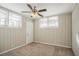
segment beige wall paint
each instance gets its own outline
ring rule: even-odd
[[[74,9],[72,13],[72,48],[76,56],[77,54],[79,57],[79,38],[78,41],[76,36],[79,32],[79,4],[77,4]],[[79,36],[79,35],[78,34],[78,36]]]
[[[39,21],[37,18],[34,23],[35,23],[34,26],[35,24],[34,28],[35,26],[34,30],[35,34],[34,35],[34,41],[39,43],[43,43],[51,45],[54,45],[66,47],[71,47],[71,25],[72,21],[71,23],[72,18],[72,14],[70,13],[66,13],[68,14],[64,14],[58,15],[59,19],[58,22],[59,20],[59,28],[56,29],[50,28],[51,29],[47,28],[41,29],[39,26]]]
[[[8,50],[22,45],[25,44],[26,44],[26,18],[23,17],[22,22],[22,28],[12,28],[6,27],[0,28],[0,53]]]

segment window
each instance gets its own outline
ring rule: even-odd
[[[6,25],[5,24],[5,19],[3,18],[4,19],[0,18],[0,26]]]
[[[48,26],[51,27],[58,27],[58,17],[56,16],[54,17],[50,17],[48,21]]]
[[[0,27],[4,27],[5,26],[15,28],[21,27],[22,25],[22,16],[16,13],[12,12],[10,12],[4,8],[0,8]]]
[[[40,28],[46,28],[50,27],[53,28],[57,28],[59,24],[58,23],[58,17],[56,16],[53,17],[40,19]]]
[[[20,15],[13,13],[10,12],[9,15],[9,22],[8,26],[11,27],[18,28],[16,27],[21,27],[22,25],[22,17]]]
[[[6,25],[7,13],[8,15],[7,11],[6,11],[2,9],[0,9],[0,27],[4,27],[2,26]]]
[[[40,19],[40,28],[46,28],[47,26],[47,18],[43,18],[45,19]]]

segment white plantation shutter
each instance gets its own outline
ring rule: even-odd
[[[5,10],[1,8],[0,9],[0,27],[2,27],[6,25],[6,21],[8,16],[8,12]]]
[[[17,28],[22,27],[22,16],[18,14],[13,12],[9,12],[9,11],[3,8],[0,8],[0,27],[4,27],[4,26],[12,28]]]
[[[59,24],[58,20],[58,16],[53,16],[55,17],[52,17],[40,19],[40,28],[49,28],[47,27],[54,28],[58,28]]]
[[[20,15],[10,12],[9,15],[9,25],[7,26],[17,28],[22,26],[22,17]]]
[[[40,19],[40,28],[46,28],[47,26],[47,18],[43,18],[45,19]]]
[[[56,16],[52,17],[50,17],[48,21],[48,26],[51,27],[58,27],[58,17]]]

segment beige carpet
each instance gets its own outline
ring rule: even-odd
[[[24,46],[20,48],[14,50],[6,53],[4,54],[1,55],[3,56],[73,56],[73,54],[72,49],[68,48],[60,47],[54,46],[43,44],[35,43],[31,43],[31,44]]]

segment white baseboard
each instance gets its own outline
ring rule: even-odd
[[[21,47],[27,45],[25,44],[18,46],[5,51],[1,52],[0,55],[8,52]]]
[[[35,43],[47,44],[47,45],[60,46],[60,47],[72,48],[68,46],[64,46],[65,45],[49,44],[49,43],[44,43],[44,42],[37,42],[37,41],[34,41]],[[4,53],[6,53],[13,50],[29,44],[25,44],[18,46],[0,53],[0,55]],[[31,43],[32,43],[32,42]],[[30,44],[30,43],[29,43]]]
[[[39,42],[35,41],[37,43],[45,44],[50,45],[62,47],[69,48],[73,48],[69,46],[59,45],[55,44],[51,44],[43,42]]]
[[[33,42],[30,42],[16,47],[15,47],[5,51],[1,52],[0,55],[8,52],[21,47],[29,44]]]

